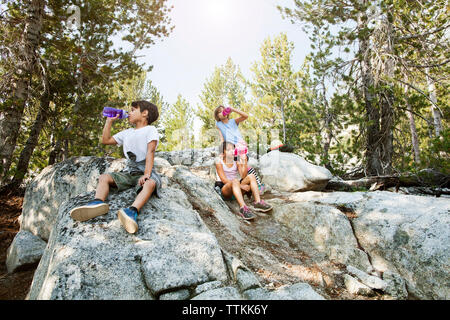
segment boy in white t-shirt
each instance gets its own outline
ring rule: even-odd
[[[158,145],[159,137],[156,127],[149,124],[157,120],[159,115],[157,107],[152,103],[145,101],[136,101],[131,104],[131,111],[128,117],[129,122],[136,127],[124,130],[111,137],[111,129],[113,122],[119,117],[111,118],[107,118],[103,131],[101,143],[108,145],[123,145],[123,149],[127,162],[126,168],[120,172],[105,174],[100,175],[96,191],[95,199],[86,205],[75,208],[71,210],[70,214],[73,219],[80,221],[85,221],[98,216],[105,214],[109,211],[109,206],[105,201],[108,195],[110,186],[117,187],[119,191],[134,187],[137,194],[136,199],[130,207],[118,210],[118,218],[128,233],[134,233],[138,230],[137,217],[140,210],[154,192],[159,199],[159,190],[161,187],[161,181],[160,177],[153,168],[155,151]]]

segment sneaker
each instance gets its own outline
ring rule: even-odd
[[[256,216],[245,204],[244,206],[240,208],[239,213],[242,218],[246,220],[250,220],[255,218]]]
[[[126,209],[120,209],[118,212],[118,217],[122,225],[126,230],[127,232],[132,234],[136,232],[138,230],[137,217],[137,212],[129,208],[124,208]]]
[[[103,201],[99,200],[93,200],[86,205],[74,208],[70,211],[70,215],[74,220],[79,221],[86,221],[88,220],[107,213],[109,210],[109,205]]]
[[[273,207],[262,200],[261,201],[257,203],[253,203],[253,206],[254,210],[261,212],[266,212],[271,210],[272,208]]]

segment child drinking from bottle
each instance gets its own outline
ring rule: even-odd
[[[109,206],[105,201],[108,195],[110,187],[116,188],[120,191],[133,187],[137,195],[134,202],[129,207],[120,209],[117,213],[119,221],[128,233],[135,233],[138,229],[137,217],[140,210],[152,195],[156,194],[158,198],[160,197],[159,190],[161,187],[161,179],[154,169],[154,156],[159,140],[159,135],[155,126],[150,125],[157,120],[159,115],[158,108],[152,103],[145,101],[136,101],[131,103],[131,111],[127,117],[129,122],[136,127],[130,128],[111,136],[111,129],[113,122],[119,118],[120,113],[113,117],[108,116],[106,120],[102,135],[101,142],[107,145],[123,145],[123,150],[127,160],[127,165],[125,169],[120,172],[114,172],[100,175],[96,191],[95,198],[86,205],[73,208],[70,212],[71,217],[75,220],[80,221],[85,221],[107,213],[109,210]]]
[[[272,207],[261,199],[258,190],[257,182],[254,174],[248,174],[248,170],[246,161],[242,162],[236,162],[234,159],[234,151],[235,147],[232,143],[224,141],[221,146],[221,155],[215,160],[216,172],[216,179],[215,186],[224,200],[236,200],[240,207],[239,214],[243,219],[248,220],[254,219],[256,216],[244,201],[243,194],[246,193],[251,192],[254,198],[253,208],[255,211],[266,212],[272,209]]]
[[[237,156],[237,153],[242,154],[246,154],[247,149],[247,145],[240,132],[238,127],[239,123],[244,121],[248,118],[247,114],[239,110],[230,107],[226,108],[223,106],[219,106],[214,110],[214,115],[216,122],[216,127],[218,128],[220,136],[222,141],[229,142],[235,145],[235,156]],[[229,115],[233,112],[239,113],[240,117],[233,119],[229,119]]]
[[[214,111],[214,115],[216,122],[216,126],[219,131],[219,134],[221,138],[221,142],[231,142],[235,147],[234,152],[235,160],[239,156],[242,162],[245,157],[248,162],[248,158],[247,154],[248,150],[247,144],[243,138],[240,132],[238,127],[239,123],[243,122],[248,118],[247,114],[241,111],[231,107],[218,106]],[[261,195],[263,194],[265,186],[262,183],[260,178],[257,174],[254,168],[248,167],[248,173],[253,174],[256,178]],[[229,115],[233,112],[239,113],[240,117],[233,119],[229,119]]]

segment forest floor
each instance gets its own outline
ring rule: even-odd
[[[15,236],[20,228],[18,219],[22,211],[23,197],[22,195],[0,195],[0,300],[24,300],[28,292],[37,266],[35,266],[30,269],[10,274],[7,273],[6,263],[7,251]]]

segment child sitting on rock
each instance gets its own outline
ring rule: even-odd
[[[216,177],[215,188],[220,189],[220,194],[224,200],[237,200],[240,207],[239,213],[242,218],[246,220],[250,220],[256,217],[252,211],[245,203],[243,197],[243,193],[252,192],[254,199],[253,208],[257,211],[266,212],[272,209],[270,205],[261,200],[256,179],[254,174],[248,174],[247,160],[245,155],[240,156],[238,162],[234,160],[234,152],[235,146],[231,143],[226,141],[222,143],[222,153],[217,159],[215,164],[216,168]]]
[[[135,128],[130,128],[119,132],[111,137],[111,128],[113,123],[119,116],[113,118],[108,117],[104,126],[101,143],[108,145],[123,145],[123,151],[127,159],[127,166],[121,172],[117,172],[106,174],[102,174],[99,179],[94,200],[83,206],[77,207],[71,210],[70,214],[73,219],[79,221],[85,221],[101,215],[106,214],[109,210],[109,206],[105,201],[108,195],[110,186],[116,188],[120,191],[133,187],[135,189],[137,196],[131,206],[127,208],[123,208],[118,211],[118,218],[125,230],[130,233],[134,233],[138,230],[137,217],[139,211],[145,204],[153,193],[160,198],[159,191],[161,184],[160,176],[154,171],[154,156],[159,140],[159,135],[155,126],[149,125],[157,120],[159,115],[157,107],[152,103],[145,101],[136,101],[131,103],[131,112],[129,113],[128,120],[130,124],[135,125]]]
[[[227,111],[224,106],[219,106],[214,110],[214,115],[216,122],[216,126],[219,131],[219,134],[221,139],[221,143],[225,142],[229,142],[235,145],[235,161],[237,161],[237,156],[238,150],[248,150],[247,144],[243,138],[238,127],[239,123],[244,121],[248,118],[247,114],[239,110],[229,107]],[[260,194],[263,194],[265,187],[260,178],[257,174],[255,168],[248,167],[248,174],[253,174],[257,181],[258,187]],[[229,115],[233,112],[239,113],[240,117],[233,119],[229,119]],[[248,162],[249,159],[246,151],[245,154]]]

